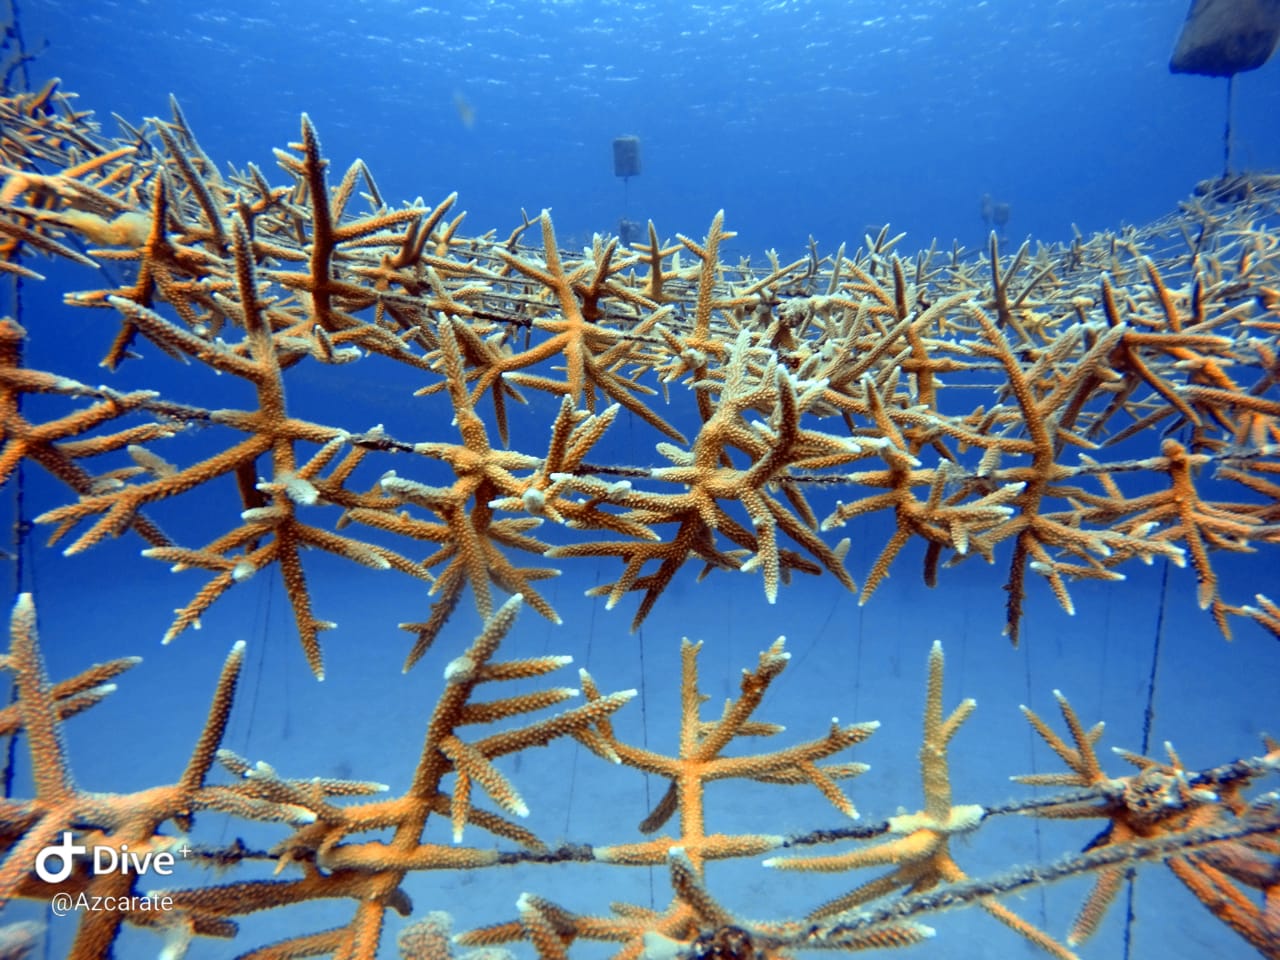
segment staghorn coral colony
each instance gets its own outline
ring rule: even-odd
[[[277,152],[280,171],[220,169],[202,150],[180,110],[110,134],[55,83],[0,100],[0,270],[37,285],[50,257],[113,283],[66,293],[66,304],[95,315],[107,385],[90,385],[77,370],[28,366],[28,345],[59,336],[34,317],[0,323],[0,481],[44,473],[64,491],[34,529],[64,554],[93,556],[118,538],[184,575],[167,641],[213,617],[239,583],[278,577],[307,666],[323,679],[331,594],[308,587],[320,563],[417,583],[420,618],[407,624],[405,669],[443,674],[434,705],[418,705],[412,729],[426,729],[400,789],[347,776],[291,777],[225,748],[247,646],[231,649],[185,766],[172,782],[101,794],[77,785],[62,732],[107,697],[136,659],[115,659],[56,682],[47,673],[32,595],[16,599],[5,660],[16,696],[0,718],[29,754],[30,786],[0,801],[0,903],[78,897],[70,957],[108,957],[127,926],[158,931],[168,958],[225,938],[217,956],[374,958],[392,948],[417,959],[497,946],[550,960],[601,944],[618,956],[749,958],[910,946],[931,939],[935,914],[974,906],[1056,958],[1082,950],[1134,875],[1166,870],[1247,947],[1280,958],[1280,745],[1264,737],[1256,754],[1188,767],[1174,750],[1122,754],[1125,773],[1099,760],[1101,732],[1055,692],[1059,717],[1023,711],[1060,766],[1016,777],[1041,790],[995,806],[953,797],[951,743],[975,706],[945,688],[942,645],[928,652],[918,790],[870,802],[848,783],[867,769],[849,749],[876,736],[878,724],[817,718],[816,737],[796,737],[765,717],[791,653],[780,639],[747,664],[722,710],[708,710],[697,641],[680,646],[674,743],[635,741],[621,722],[646,699],[583,670],[566,686],[567,656],[503,654],[517,618],[560,622],[554,585],[577,564],[606,571],[588,593],[630,611],[634,631],[683,584],[730,577],[784,606],[796,574],[818,576],[869,601],[906,554],[920,559],[930,587],[958,565],[994,564],[1005,595],[1004,628],[1016,646],[1037,590],[1071,613],[1076,582],[1120,580],[1137,563],[1171,564],[1217,632],[1280,635],[1280,608],[1265,595],[1239,594],[1221,573],[1226,553],[1271,565],[1280,535],[1280,233],[1256,225],[1280,207],[1280,179],[1254,176],[1210,184],[1165,222],[1050,246],[902,254],[886,229],[863,244],[760,265],[728,259],[723,214],[702,234],[625,245],[601,235],[577,253],[560,249],[550,213],[524,218],[508,235],[467,235],[452,195],[435,204],[387,202],[364,163],[333,169],[305,116],[298,141]],[[572,745],[596,779],[648,776],[657,787],[644,822],[610,836],[540,835],[519,822],[538,803],[509,759],[554,742]],[[298,415],[292,390],[353,379],[411,376],[427,415],[394,428],[344,421],[344,403],[330,403],[325,423]],[[970,876],[958,842],[1016,820],[1089,821],[1073,838],[1077,854]],[[720,832],[713,782],[820,795],[830,818],[790,832]],[[446,903],[416,903],[405,889],[414,874],[513,871],[533,887],[481,905],[489,923],[453,933]],[[815,884],[810,911],[775,916],[769,899],[731,903],[717,860],[769,875],[837,873],[837,895]],[[540,868],[583,872],[597,886],[640,866],[654,870],[656,896],[595,911],[536,891]],[[74,856],[56,884],[36,872],[37,855],[66,836],[81,848],[186,860],[169,890]],[[1087,881],[1075,915],[1032,920],[1013,895],[1071,878]],[[114,389],[110,379],[139,361],[186,364],[178,389]],[[284,932],[249,942],[240,925],[263,911],[281,917]],[[866,569],[849,569],[850,540],[886,529]],[[857,819],[861,807],[907,806],[886,820]],[[210,819],[231,823],[232,838],[198,831]]]

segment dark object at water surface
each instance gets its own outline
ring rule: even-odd
[[[1227,77],[1259,67],[1269,59],[1280,40],[1280,0],[1193,0],[1170,61],[1170,72]]]

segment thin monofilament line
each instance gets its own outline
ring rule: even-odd
[[[564,833],[567,837],[571,832],[574,810],[574,799],[578,761],[583,748],[579,742],[575,747],[571,755],[569,773],[569,795],[565,810]],[[584,658],[583,669],[589,671],[592,667],[592,646],[595,633],[597,604],[591,604],[589,608],[586,641],[586,652]],[[599,585],[599,571],[597,570],[595,580],[595,586]],[[542,653],[546,654],[548,650],[544,649]]]
[[[1023,654],[1026,704],[1032,704],[1034,688],[1032,674],[1031,656],[1034,645],[1030,642],[1025,645]],[[1031,775],[1039,773],[1035,760],[1038,738],[1033,727],[1028,726],[1028,759]],[[1039,818],[1033,820],[1034,845],[1036,862],[1040,862],[1044,860],[1042,832]],[[1042,929],[1048,926],[1047,907],[1047,899],[1044,889],[1040,888],[1038,892],[1038,914],[1037,923]]]
[[[35,569],[26,563],[26,553],[29,548],[30,524],[26,517],[25,506],[25,486],[24,463],[20,460],[13,471],[13,511],[11,548],[12,576],[12,595],[17,596],[24,592],[34,592],[34,584],[27,582],[30,570]],[[13,784],[16,766],[17,733],[8,738],[5,749],[5,760],[2,774],[3,794],[6,799],[13,797]],[[14,321],[21,327],[22,297],[22,276],[14,275],[11,284]],[[16,704],[18,697],[17,685],[11,682],[9,700],[10,705]],[[19,392],[12,401],[16,410],[21,412],[22,396]]]
[[[644,630],[642,625],[637,628],[639,656],[639,696],[642,730],[642,748],[649,750],[648,732],[646,675]],[[651,799],[650,783],[651,775],[647,772],[643,774],[645,807],[646,811],[653,811],[653,806]],[[656,909],[656,898],[654,882],[654,868],[650,865],[647,869],[648,875],[650,909]]]
[[[1154,720],[1154,708],[1159,658],[1163,637],[1169,566],[1167,558],[1162,565],[1158,607],[1152,647],[1151,663],[1148,678],[1146,702],[1143,716],[1141,754],[1146,757],[1149,752],[1151,733]],[[1132,931],[1135,918],[1136,874],[1131,868],[1127,877],[1125,920],[1123,939],[1123,960],[1131,960]]]
[[[1224,178],[1229,177],[1231,173],[1232,124],[1234,108],[1234,74],[1227,76],[1224,134],[1223,140],[1224,166],[1223,174]]]

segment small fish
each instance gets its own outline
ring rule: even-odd
[[[461,92],[455,91],[453,95],[453,104],[460,120],[464,127],[469,130],[473,128],[476,120],[476,112],[473,106]]]

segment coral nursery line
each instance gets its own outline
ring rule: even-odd
[[[172,958],[198,938],[237,938],[243,916],[323,900],[341,921],[261,945],[232,942],[243,958],[374,958],[398,915],[401,954],[419,959],[514,943],[549,960],[599,940],[626,956],[753,958],[905,946],[933,938],[932,914],[976,906],[1054,957],[1069,957],[1092,936],[1134,869],[1164,869],[1261,956],[1280,957],[1280,805],[1273,791],[1280,746],[1193,770],[1170,747],[1161,758],[1122,752],[1126,773],[1103,769],[1100,724],[1089,727],[1059,693],[1060,722],[1026,710],[1027,721],[1066,769],[1018,777],[1053,794],[1002,806],[955,802],[948,745],[974,708],[968,699],[947,710],[942,646],[929,652],[920,760],[923,806],[874,824],[859,822],[848,782],[866,769],[847,757],[878,725],[829,723],[825,735],[763,751],[751,745],[784,732],[761,715],[790,654],[779,640],[743,669],[738,692],[717,716],[703,716],[697,642],[680,647],[678,742],[635,745],[614,727],[637,691],[606,691],[584,670],[570,687],[543,683],[567,657],[500,658],[518,615],[561,621],[545,584],[585,561],[612,572],[589,592],[642,623],[674,583],[739,573],[771,603],[785,604],[795,574],[826,577],[868,602],[904,552],[919,555],[930,587],[958,564],[994,563],[1002,573],[1006,632],[1017,645],[1032,591],[1045,590],[1069,614],[1075,580],[1120,581],[1135,562],[1174,564],[1212,631],[1280,635],[1280,608],[1264,594],[1241,595],[1217,563],[1224,551],[1274,566],[1280,537],[1280,234],[1256,224],[1280,211],[1280,177],[1244,176],[1206,183],[1166,221],[1053,245],[902,253],[887,228],[860,245],[757,264],[726,259],[723,213],[701,234],[627,244],[599,234],[582,251],[561,250],[550,213],[524,217],[508,234],[467,235],[453,195],[433,204],[387,202],[364,162],[332,169],[309,118],[270,172],[219,167],[205,154],[176,102],[169,118],[104,127],[54,82],[0,99],[0,271],[35,285],[49,257],[106,286],[65,292],[65,303],[111,323],[101,347],[107,385],[87,384],[78,369],[35,369],[25,362],[28,344],[59,337],[40,317],[0,321],[0,482],[43,473],[64,495],[32,520],[63,553],[88,556],[116,537],[135,541],[144,560],[202,577],[167,629],[174,641],[250,577],[279,577],[310,672],[325,677],[326,595],[308,586],[317,555],[416,581],[431,598],[408,631],[406,665],[445,676],[404,793],[341,777],[292,779],[223,748],[245,650],[231,649],[188,762],[175,782],[109,795],[77,787],[60,728],[110,694],[134,660],[115,660],[54,684],[46,673],[30,594],[17,598],[7,658],[17,697],[0,715],[5,734],[24,737],[32,768],[31,796],[0,801],[0,903],[70,894],[115,907],[79,913],[71,957],[109,957],[124,925],[158,929]],[[663,907],[618,902],[603,916],[531,893],[493,904],[494,924],[452,935],[447,916],[411,902],[403,886],[412,872],[584,864],[658,867],[670,890]],[[634,836],[549,842],[518,822],[537,803],[496,760],[570,739],[609,777],[649,774],[665,790]],[[721,779],[818,791],[840,825],[792,835],[710,831],[706,785]],[[407,374],[433,411],[410,429],[344,421],[340,402],[302,414],[292,394],[300,375],[349,377],[339,366],[371,379]],[[1013,816],[1088,821],[1078,856],[971,878],[951,838],[997,830]],[[799,916],[760,917],[724,902],[706,865],[720,859],[763,871],[849,873],[848,891]],[[35,869],[41,851],[60,842],[152,859],[180,849],[218,871],[205,884],[166,890],[167,910],[156,912],[137,876],[78,857],[56,883]],[[1001,896],[1085,874],[1093,885],[1062,940],[1016,913]],[[195,820],[217,815],[276,834],[270,849],[188,842]],[[465,602],[484,624],[469,648],[445,664],[432,646]],[[110,386],[140,358],[184,364],[182,377],[141,390]],[[869,568],[848,570],[849,545],[876,517],[893,520]],[[646,454],[627,461],[610,441],[625,424]],[[451,843],[427,839],[429,820],[446,821]],[[275,875],[235,874],[265,859]]]

